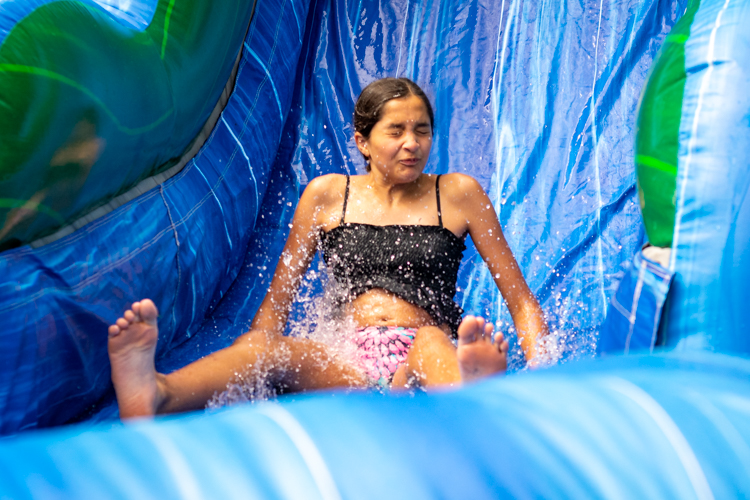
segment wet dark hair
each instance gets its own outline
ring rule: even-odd
[[[430,121],[431,128],[434,129],[434,115],[432,105],[423,90],[414,82],[406,78],[384,78],[373,82],[363,89],[355,105],[354,118],[354,129],[368,139],[374,126],[381,119],[382,109],[386,103],[391,100],[406,97],[413,95],[418,97],[424,102]],[[369,172],[370,166],[368,162],[367,168]]]

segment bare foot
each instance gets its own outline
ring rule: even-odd
[[[506,370],[507,360],[508,342],[503,339],[502,333],[498,333],[492,342],[492,334],[493,328],[492,324],[486,324],[483,318],[468,315],[464,318],[458,328],[458,338],[457,355],[462,382],[471,382]]]
[[[108,349],[111,366],[111,377],[115,388],[121,419],[143,416],[153,416],[163,396],[160,393],[154,364],[155,350],[158,338],[157,315],[157,308],[151,300],[145,299],[134,304],[109,329]]]

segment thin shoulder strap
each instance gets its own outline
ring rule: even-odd
[[[437,208],[437,212],[439,223],[439,227],[443,227],[441,208],[440,198],[439,187],[439,181],[442,174],[438,174],[436,178],[436,192]]]
[[[346,211],[349,192],[350,182],[350,176],[346,174],[346,186],[345,190],[343,206],[341,218],[340,223],[341,226],[342,224],[343,226],[345,217]]]

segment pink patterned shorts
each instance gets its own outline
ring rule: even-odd
[[[391,326],[371,326],[358,329],[355,333],[355,340],[360,357],[361,364],[370,378],[382,387],[388,387],[399,365],[405,361],[418,328],[410,328]]]

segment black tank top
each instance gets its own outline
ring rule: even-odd
[[[381,226],[362,223],[348,223],[344,221],[348,199],[350,180],[348,175],[340,225],[322,235],[322,246],[324,259],[334,279],[348,291],[348,300],[352,300],[361,294],[373,288],[381,288],[426,310],[438,324],[448,323],[455,336],[463,311],[453,300],[456,290],[457,274],[465,247],[464,240],[443,226],[440,206],[439,185],[440,174],[435,181],[439,226],[417,225],[393,225]]]

